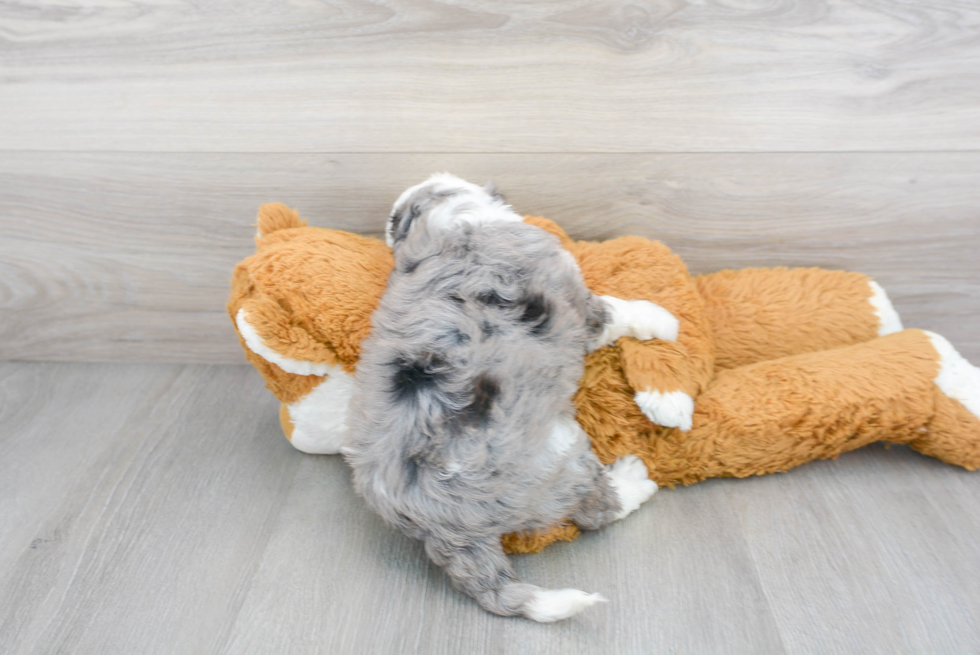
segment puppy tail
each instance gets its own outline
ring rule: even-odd
[[[540,622],[553,622],[567,618],[599,602],[607,602],[603,596],[572,589],[548,590],[519,582],[503,550],[499,539],[489,539],[472,543],[462,547],[430,538],[426,540],[426,551],[433,562],[445,569],[456,588],[472,597],[486,610],[502,616],[522,616]]]
[[[279,230],[306,226],[307,222],[294,210],[281,203],[269,203],[261,205],[257,218],[257,231],[256,238],[259,239],[271,233]]]

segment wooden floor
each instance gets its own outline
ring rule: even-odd
[[[516,562],[521,577],[547,587],[572,586],[605,594],[611,602],[562,623],[549,625],[492,616],[450,588],[442,573],[428,563],[420,546],[384,525],[351,491],[347,470],[338,456],[307,456],[292,449],[279,433],[273,400],[249,366],[9,363],[0,365],[0,509],[0,653],[29,653],[353,653],[454,655],[460,653],[683,653],[822,654],[977,653],[980,641],[980,477],[904,449],[873,447],[780,475],[743,480],[719,480],[662,492],[627,520]]]
[[[0,4],[0,654],[209,653],[532,653],[973,654],[980,652],[980,474],[967,474],[901,448],[874,447],[781,475],[666,491],[625,522],[517,562],[522,577],[546,587],[572,586],[605,594],[612,602],[561,624],[546,626],[490,616],[453,591],[416,545],[386,527],[353,495],[341,460],[296,453],[279,435],[275,402],[243,358],[224,308],[232,265],[251,252],[255,211],[262,202],[289,202],[315,225],[377,234],[397,193],[435,171],[448,170],[478,182],[493,178],[519,212],[548,215],[581,239],[636,234],[665,241],[697,272],[744,266],[821,266],[866,271],[886,288],[907,325],[942,332],[968,358],[980,363],[980,10],[977,0],[383,0],[42,0]]]

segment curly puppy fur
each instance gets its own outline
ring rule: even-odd
[[[569,518],[584,529],[595,529],[626,514],[651,495],[643,464],[606,469],[590,450],[588,437],[576,423],[572,401],[589,345],[602,333],[607,321],[607,304],[585,288],[578,266],[553,235],[525,223],[493,192],[443,173],[405,192],[396,203],[386,231],[396,263],[363,349],[350,416],[351,446],[345,453],[353,470],[356,489],[383,518],[413,538],[423,540],[430,559],[445,569],[455,586],[493,613],[550,621],[565,618],[603,598],[572,589],[552,591],[519,582],[501,546],[502,534],[542,529]]]

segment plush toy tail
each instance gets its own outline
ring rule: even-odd
[[[267,203],[260,207],[257,218],[257,231],[256,238],[261,238],[273,232],[284,229],[304,227],[308,224],[296,211],[280,203]]]

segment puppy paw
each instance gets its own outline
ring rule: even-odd
[[[546,623],[565,619],[597,603],[606,602],[608,600],[599,594],[591,594],[575,589],[568,589],[554,590],[538,589],[524,605],[523,612],[526,617],[536,621]]]
[[[694,404],[694,399],[683,391],[663,392],[651,391],[637,392],[634,397],[636,403],[641,411],[651,422],[664,427],[675,427],[685,431],[690,430],[693,422]]]
[[[679,330],[679,322],[670,312],[656,304],[642,300],[625,300],[610,296],[600,296],[607,306],[608,318],[602,332],[592,344],[592,349],[615,343],[620,337],[631,336],[642,341],[655,338],[667,341],[676,341]]]
[[[654,338],[672,342],[677,340],[679,329],[679,320],[665,309],[653,303],[642,300],[628,301],[627,313],[629,314],[627,321],[630,328],[630,335],[641,341],[649,340]]]
[[[939,357],[940,370],[934,382],[945,395],[960,402],[971,413],[980,418],[980,369],[969,362],[958,353],[948,340],[933,332],[925,331]]]
[[[643,503],[650,499],[658,489],[657,484],[648,478],[647,468],[641,459],[631,454],[620,458],[607,467],[607,472],[612,486],[617,494],[622,508],[615,516],[615,520],[621,519],[633,512]]]

